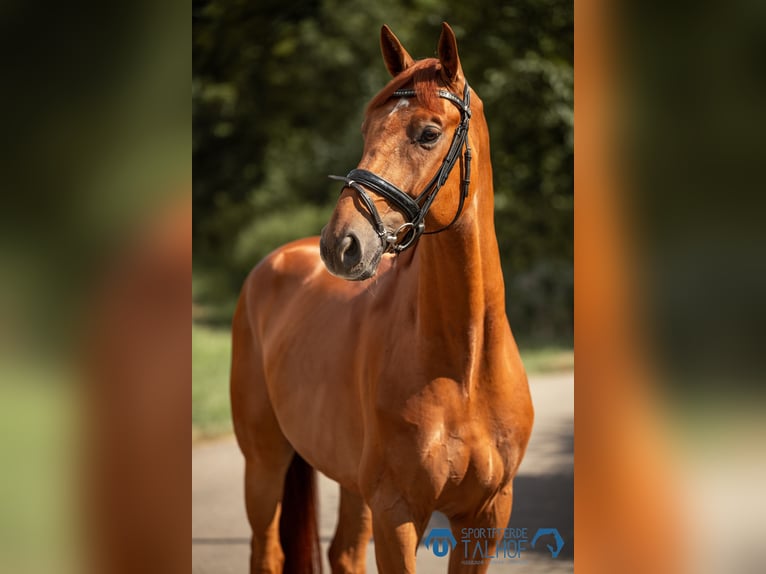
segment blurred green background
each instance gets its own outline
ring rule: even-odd
[[[508,317],[522,350],[548,357],[555,348],[571,354],[573,329],[573,4],[559,0],[524,0],[515,2],[406,0],[377,2],[324,0],[299,2],[212,0],[193,3],[193,181],[195,422],[206,404],[223,417],[229,407],[218,394],[206,402],[204,390],[214,371],[226,379],[226,335],[213,330],[227,328],[243,278],[272,249],[294,238],[318,234],[334,207],[340,187],[325,175],[345,173],[359,162],[362,146],[360,130],[365,105],[390,79],[380,56],[379,37],[381,24],[388,24],[415,58],[434,57],[442,20],[450,23],[456,33],[465,75],[484,102],[490,133],[496,197],[496,223],[506,281]]]

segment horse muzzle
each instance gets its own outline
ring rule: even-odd
[[[374,276],[383,253],[383,247],[378,236],[373,233],[359,233],[349,229],[335,235],[331,230],[330,225],[326,225],[322,231],[320,241],[320,254],[323,262],[330,273],[342,279],[354,281],[361,281]]]

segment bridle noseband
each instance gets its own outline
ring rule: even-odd
[[[446,230],[456,222],[462,212],[470,182],[471,149],[467,139],[470,116],[470,89],[466,82],[462,100],[450,92],[441,89],[437,92],[440,97],[448,100],[457,106],[461,114],[461,120],[455,131],[450,147],[438,171],[420,194],[414,199],[390,182],[368,170],[354,169],[345,176],[330,175],[329,178],[345,182],[345,186],[354,189],[372,216],[375,229],[383,244],[384,252],[392,252],[399,253],[412,246],[421,235],[435,234]],[[454,217],[450,223],[439,230],[426,232],[424,220],[439,191],[445,183],[459,157],[464,146],[464,170],[458,207]],[[366,191],[365,187],[391,202],[406,215],[407,221],[395,231],[387,231],[373,200]],[[417,93],[412,89],[401,89],[393,92],[392,97],[413,97]]]

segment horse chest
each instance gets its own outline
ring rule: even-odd
[[[387,437],[383,466],[391,471],[403,489],[410,492],[410,499],[429,500],[439,508],[471,508],[490,497],[506,484],[510,478],[512,453],[505,440],[504,435],[464,410],[460,413],[444,409],[442,405],[435,408],[414,408],[421,420],[416,424],[405,414],[397,425],[398,432],[390,434],[391,427],[387,427]]]
[[[427,473],[431,476],[436,487],[438,496],[459,494],[467,490],[477,493],[493,492],[506,482],[509,471],[509,453],[505,452],[494,433],[488,432],[480,425],[474,425],[468,428],[452,429],[445,425],[440,429],[428,434],[421,457],[421,462]]]

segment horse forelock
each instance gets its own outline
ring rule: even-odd
[[[440,110],[437,90],[443,87],[441,77],[441,64],[438,59],[430,58],[418,61],[395,77],[371,100],[366,109],[366,115],[371,111],[385,104],[396,90],[407,88],[414,89],[418,103],[428,110],[436,112]]]

